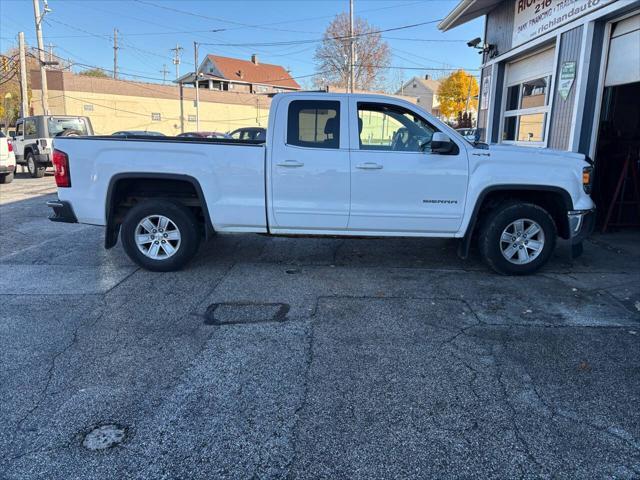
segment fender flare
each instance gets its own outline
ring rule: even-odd
[[[190,183],[195,189],[198,199],[202,206],[205,219],[205,239],[209,238],[215,233],[204,194],[199,181],[192,176],[180,174],[140,172],[128,172],[117,174],[111,177],[107,190],[105,209],[106,228],[105,237],[105,248],[108,249],[116,245],[120,227],[114,220],[114,212],[112,206],[112,197],[115,187],[120,180],[131,179],[153,179],[176,180]]]
[[[459,242],[457,254],[463,260],[468,258],[472,238],[479,216],[480,208],[488,194],[498,191],[512,190],[523,191],[549,192],[561,195],[563,199],[565,208],[567,212],[573,209],[573,202],[569,193],[564,189],[560,187],[541,185],[519,184],[505,184],[486,187],[478,196],[464,236]],[[567,228],[568,226],[568,217],[567,219]]]

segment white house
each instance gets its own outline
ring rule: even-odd
[[[432,79],[430,75],[426,75],[423,77],[413,77],[403,84],[396,94],[411,97],[415,97],[417,104],[421,106],[429,112],[439,117],[440,115],[439,103],[437,93],[440,86],[440,81],[438,80]]]

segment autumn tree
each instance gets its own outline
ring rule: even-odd
[[[8,49],[0,54],[3,57],[7,59],[7,71],[4,70],[4,63],[0,72],[0,122],[6,127],[13,124],[20,115],[21,101],[20,75],[19,66],[19,53],[16,47]],[[27,72],[38,69],[38,62],[33,55],[26,55]],[[28,103],[31,97],[31,90],[28,86]],[[27,75],[27,81],[29,81],[29,75]]]
[[[315,79],[316,86],[320,88],[329,85],[344,88],[348,88],[349,78],[349,65],[350,43],[349,14],[341,13],[334,18],[325,31],[322,42],[316,49],[314,57],[317,62],[317,75]],[[375,33],[378,29],[372,26],[365,20],[361,18],[354,18],[354,38],[356,57],[354,63],[355,88],[364,90],[379,89],[385,85],[385,72],[390,63],[391,55],[389,46],[382,38],[380,33]]]
[[[478,83],[475,77],[463,70],[457,70],[444,79],[441,83],[437,93],[440,106],[440,111],[445,118],[455,118],[467,111],[477,111],[477,98],[479,91]]]
[[[110,78],[110,74],[109,76],[103,69],[99,68],[93,68],[81,72],[78,74],[85,76],[99,78]]]

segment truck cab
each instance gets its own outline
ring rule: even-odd
[[[285,96],[278,103],[274,115],[281,120],[274,123],[268,157],[268,193],[271,228],[279,233],[299,233],[301,229],[336,234],[347,230],[355,234],[432,235],[455,232],[459,229],[464,213],[468,172],[467,150],[462,139],[444,125],[438,125],[407,102],[390,97],[355,95],[308,94],[302,99],[293,95]]]
[[[82,136],[93,135],[93,130],[90,119],[86,117],[51,115],[41,115],[21,118],[17,120],[13,143],[16,160],[19,165],[26,165],[31,176],[37,178],[44,176],[46,168],[52,166],[51,156],[52,152],[52,138],[60,136]]]

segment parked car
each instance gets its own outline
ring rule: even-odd
[[[218,139],[229,138],[227,134],[219,132],[183,132],[185,133],[178,134],[177,137],[198,138],[214,138]]]
[[[209,238],[214,232],[248,232],[289,235],[444,237],[460,239],[459,255],[466,259],[472,240],[478,243],[481,256],[492,269],[503,274],[530,274],[549,261],[559,235],[578,247],[593,227],[594,205],[590,197],[592,166],[578,153],[502,145],[471,144],[455,131],[418,106],[397,98],[376,95],[299,92],[274,95],[270,112],[267,144],[216,141],[201,143],[178,139],[160,142],[151,137],[142,141],[103,137],[55,138],[54,160],[59,200],[48,203],[54,212],[52,221],[75,222],[106,226],[105,248],[114,247],[119,235],[127,255],[139,265],[149,270],[168,271],[182,267],[196,254],[202,236]]]
[[[13,139],[13,147],[17,164],[27,165],[30,175],[35,178],[44,176],[46,168],[52,166],[52,139],[61,136],[86,136],[93,135],[93,129],[89,118],[76,116],[41,115],[22,118],[17,119],[15,135]]]
[[[5,134],[0,131],[0,184],[11,183],[14,178],[14,174],[16,167],[16,160],[11,139],[7,138]]]
[[[235,130],[229,133],[229,137],[233,139],[245,140],[249,140],[266,141],[266,129],[261,127],[243,127]]]
[[[119,131],[112,133],[112,136],[119,136],[123,137],[128,136],[147,136],[162,137],[167,136],[160,132],[155,131],[133,130],[127,131]]]
[[[466,139],[472,143],[476,141],[476,137],[477,129],[475,128],[461,128],[456,130]]]

